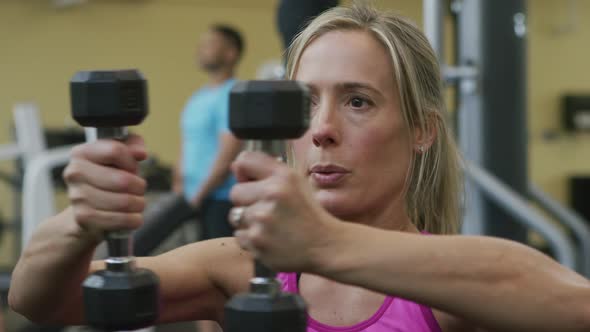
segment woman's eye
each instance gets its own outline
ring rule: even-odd
[[[357,108],[362,108],[365,103],[366,102],[362,99],[357,97],[351,99],[351,106]]]
[[[372,105],[371,101],[365,98],[359,97],[352,97],[349,101],[350,106],[353,108],[362,109],[360,108],[365,108]]]
[[[317,97],[316,96],[312,96],[310,99],[310,104],[313,106],[317,106],[317,105],[319,101]]]

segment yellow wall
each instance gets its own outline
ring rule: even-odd
[[[52,7],[52,0],[0,0],[0,144],[7,141],[12,104],[21,101],[35,101],[40,107],[46,126],[57,127],[73,124],[69,117],[68,80],[76,70],[87,69],[138,67],[144,72],[149,81],[151,114],[138,131],[145,136],[150,150],[167,162],[172,162],[178,154],[178,116],[187,97],[204,82],[205,78],[194,65],[195,45],[199,35],[213,22],[227,22],[240,28],[245,33],[247,49],[238,73],[239,78],[252,78],[258,66],[266,60],[281,57],[280,41],[275,29],[275,8],[278,0],[88,0],[86,5],[65,9]],[[557,34],[557,28],[568,22],[568,1],[534,0],[529,2],[529,114],[531,178],[559,200],[565,201],[565,178],[572,173],[590,171],[590,140],[586,138],[561,138],[550,143],[539,139],[544,130],[560,127],[558,97],[565,91],[589,91],[588,74],[590,23],[586,18],[590,13],[590,1],[575,1],[576,24],[569,30]],[[421,25],[421,0],[382,0],[377,2],[380,7],[393,9],[414,19]],[[7,211],[11,201],[4,186],[0,184],[0,211]],[[8,168],[6,162],[0,168]]]
[[[199,35],[213,22],[228,22],[242,30],[246,38],[246,53],[238,72],[239,78],[252,78],[258,66],[265,61],[281,56],[281,47],[274,23],[276,0],[240,1],[236,0],[202,1],[176,0],[129,0],[125,1],[89,0],[86,5],[65,9],[51,7],[51,0],[35,1],[4,0],[0,5],[0,74],[0,143],[8,139],[7,124],[11,119],[10,111],[15,101],[32,100],[40,106],[44,124],[51,126],[74,125],[69,116],[68,81],[74,72],[84,69],[119,68],[140,68],[149,80],[151,114],[138,131],[146,136],[149,148],[168,162],[176,158],[178,141],[178,116],[186,99],[192,91],[204,83],[205,77],[194,65],[195,45]],[[400,12],[419,19],[420,9],[416,2],[395,6]],[[385,7],[392,7],[392,1],[378,1]]]
[[[246,37],[247,49],[238,73],[240,78],[251,78],[260,64],[265,60],[280,57],[281,51],[278,35],[273,29],[275,0],[238,1],[224,0],[152,0],[89,0],[85,5],[64,9],[57,9],[51,5],[53,0],[0,0],[0,145],[9,139],[8,125],[11,120],[11,109],[15,102],[26,100],[36,101],[40,108],[45,126],[58,127],[75,124],[70,120],[69,109],[68,82],[74,72],[83,69],[140,68],[149,81],[150,115],[137,131],[144,135],[150,150],[168,163],[176,158],[178,150],[178,120],[183,104],[193,91],[204,83],[205,76],[196,69],[194,56],[197,38],[213,23],[223,22],[232,24],[243,31]],[[0,210],[5,215],[12,215],[11,198],[4,185],[0,184]],[[7,253],[10,245],[7,237],[0,244],[0,253]],[[9,163],[3,162],[0,166],[9,170]]]
[[[528,109],[530,138],[529,147],[530,175],[533,181],[564,203],[568,202],[567,191],[567,178],[573,174],[583,174],[590,175],[590,137],[586,135],[563,135],[563,129],[560,118],[561,114],[560,97],[569,91],[590,94],[590,23],[588,19],[590,13],[590,1],[578,1],[530,0],[528,4],[529,14],[528,75]],[[543,132],[557,130],[562,134],[552,141],[542,140]]]
[[[149,81],[150,117],[136,130],[145,136],[149,149],[164,161],[170,163],[178,156],[178,119],[184,102],[195,89],[205,82],[205,77],[194,65],[195,46],[199,36],[211,23],[222,22],[233,24],[245,34],[246,52],[238,72],[239,78],[253,78],[259,65],[268,60],[281,57],[281,44],[275,26],[275,12],[278,0],[89,0],[84,5],[63,9],[52,6],[53,0],[0,0],[0,145],[9,140],[9,125],[12,120],[11,110],[15,102],[34,101],[39,105],[44,125],[51,127],[75,126],[69,116],[68,82],[74,72],[84,69],[140,68]],[[420,3],[412,1],[376,1],[383,7],[393,8],[416,19],[420,19]],[[0,183],[0,210],[5,215],[12,215],[11,206],[12,198],[4,185]],[[0,240],[0,253],[6,253],[10,244],[7,240]],[[10,170],[10,163],[2,162],[0,169]],[[1,258],[0,254],[0,266],[4,265]]]
[[[25,1],[11,0],[0,4],[0,40],[2,44],[0,67],[0,104],[2,124],[10,118],[7,112],[16,100],[35,100],[43,112],[43,121],[49,126],[61,126],[72,123],[69,116],[68,81],[74,72],[83,69],[118,68],[140,68],[149,80],[151,115],[138,131],[146,136],[149,148],[168,161],[176,157],[178,140],[177,130],[179,113],[185,100],[204,80],[204,76],[195,69],[194,61],[195,45],[199,35],[213,22],[228,22],[243,30],[247,38],[247,52],[239,71],[239,77],[251,77],[262,60],[280,56],[279,40],[273,29],[273,13],[274,1],[193,1],[179,0],[139,1],[117,1],[91,0],[85,5],[64,10],[53,8],[50,1]],[[4,124],[1,131],[0,142],[6,138]]]

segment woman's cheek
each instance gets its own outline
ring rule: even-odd
[[[355,137],[349,141],[351,145],[349,150],[357,152],[354,160],[358,160],[366,162],[369,164],[377,159],[381,156],[388,151],[389,142],[383,138],[384,135],[374,131],[372,132],[367,132],[360,135],[355,135]]]
[[[309,147],[312,141],[308,130],[304,135],[298,139],[290,141],[294,154],[295,159],[296,158],[300,158],[304,157],[304,155],[305,151],[310,148]]]
[[[308,159],[308,155],[310,152],[310,145],[306,144],[306,140],[312,141],[310,140],[312,139],[305,136],[297,140],[292,140],[290,143],[293,155],[295,168],[301,174],[306,175],[306,162]]]

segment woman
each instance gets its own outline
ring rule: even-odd
[[[457,155],[441,116],[443,109],[439,69],[426,39],[412,24],[392,14],[383,14],[366,6],[333,9],[316,18],[295,41],[290,51],[289,76],[310,85],[313,105],[311,128],[303,138],[292,142],[293,169],[259,153],[242,153],[232,167],[240,183],[232,189],[232,202],[240,208],[232,214],[239,246],[231,239],[220,239],[190,245],[157,257],[139,259],[137,264],[153,270],[160,276],[164,303],[161,321],[212,319],[222,322],[223,306],[230,296],[247,289],[247,279],[252,275],[251,256],[241,246],[277,270],[302,272],[280,274],[286,290],[299,291],[310,305],[309,331],[416,331],[512,330],[517,331],[587,331],[590,327],[590,286],[587,280],[537,252],[515,243],[492,238],[439,235],[453,233],[457,228]],[[134,137],[126,143],[103,141],[78,147],[65,172],[72,206],[40,227],[16,267],[9,302],[14,309],[39,322],[81,323],[80,283],[87,274],[103,264],[89,261],[105,230],[140,226],[145,182],[133,174],[146,153],[140,138]],[[58,307],[53,301],[58,296],[63,300]]]

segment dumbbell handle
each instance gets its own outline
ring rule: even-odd
[[[108,268],[114,270],[127,270],[133,268],[133,259],[131,234],[130,231],[113,231],[105,234],[107,245],[109,258],[106,261]],[[96,128],[96,139],[113,139],[123,141],[127,138],[128,132],[126,127],[108,127],[104,128]]]
[[[246,150],[251,151],[260,151],[268,154],[276,158],[281,161],[284,161],[286,150],[286,144],[285,140],[248,140],[246,143]],[[276,273],[256,259],[255,261],[255,277],[251,283],[252,288],[261,289],[265,290],[265,287],[260,288],[261,278],[270,279],[275,279]]]
[[[286,151],[286,144],[285,140],[246,140],[246,150],[251,151],[260,151],[266,153],[284,162],[284,158]]]

